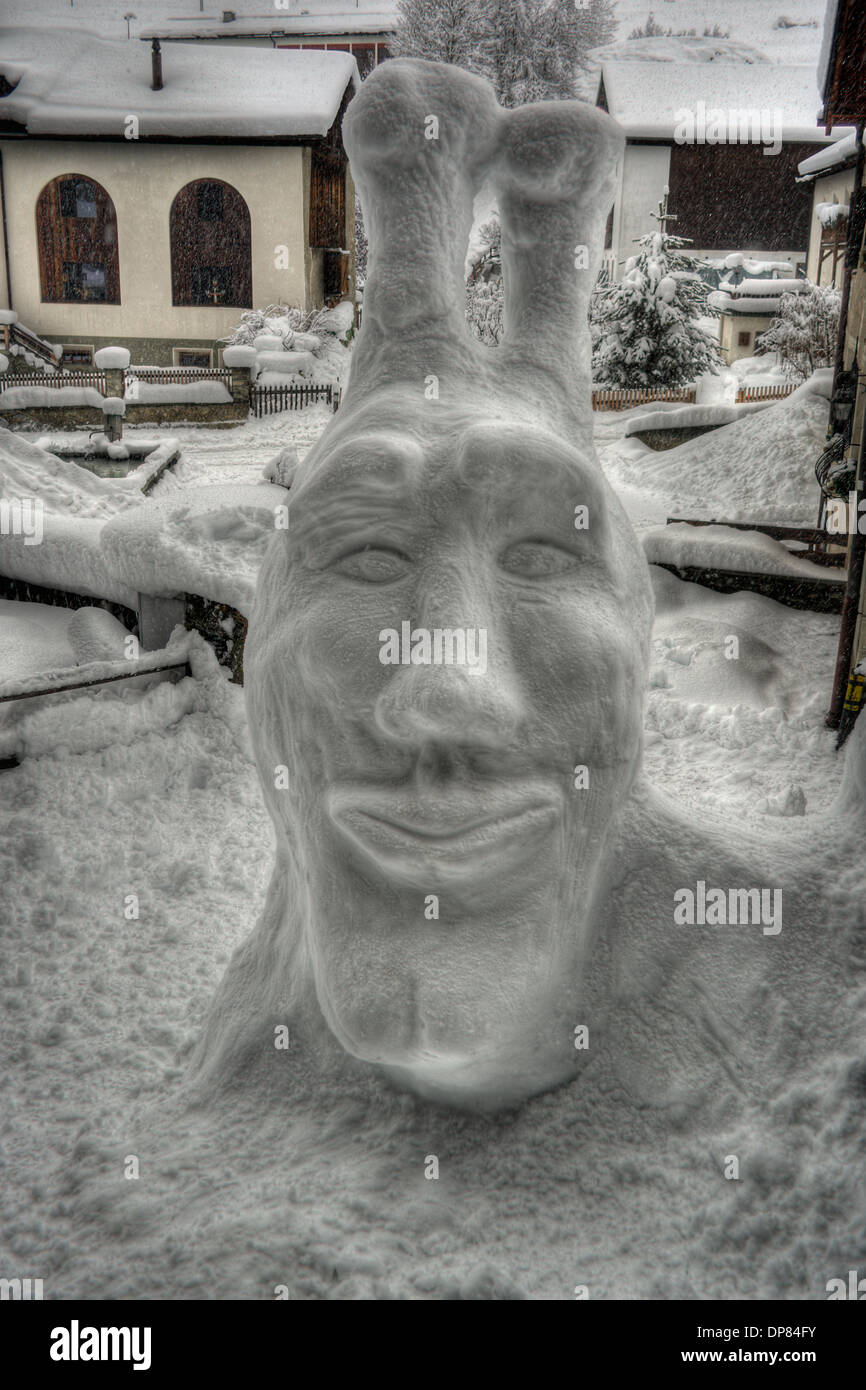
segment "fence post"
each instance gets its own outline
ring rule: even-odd
[[[226,347],[223,352],[223,364],[231,370],[230,389],[233,401],[249,409],[253,406],[252,391],[253,376],[257,355],[255,348],[248,345],[237,344]]]
[[[94,364],[97,369],[104,372],[105,384],[103,395],[110,398],[123,398],[125,386],[125,372],[130,363],[130,353],[126,348],[110,346],[98,350],[94,355]]]

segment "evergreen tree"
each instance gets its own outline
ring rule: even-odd
[[[786,374],[798,381],[806,380],[816,369],[832,365],[834,361],[841,304],[840,292],[833,286],[821,287],[807,281],[807,288],[800,292],[784,293],[780,300],[779,315],[756,343],[756,354],[778,352],[781,364]]]
[[[638,239],[639,253],[627,261],[622,282],[598,289],[592,302],[593,378],[601,384],[631,388],[656,385],[675,386],[688,384],[705,372],[716,372],[723,363],[718,345],[705,331],[698,320],[719,314],[708,301],[709,288],[698,273],[698,263],[683,250],[688,240],[668,233],[667,194],[656,215],[660,229]]]
[[[577,69],[586,64],[586,51],[609,40],[617,28],[611,0],[589,0],[588,5],[575,0],[398,0],[398,21],[392,47],[396,55],[431,59],[459,65],[490,80],[502,105],[512,107],[539,100],[573,98]]]
[[[477,48],[480,36],[478,11],[479,7],[475,0],[398,0],[396,29],[391,42],[393,56],[419,58],[453,64],[473,71],[477,70]]]
[[[356,192],[355,211],[355,267],[356,289],[363,289],[367,276],[368,248],[368,240],[360,200]]]

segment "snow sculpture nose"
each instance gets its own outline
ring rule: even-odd
[[[375,719],[380,730],[396,742],[418,749],[431,744],[466,748],[505,749],[513,745],[519,725],[521,702],[514,681],[504,681],[501,670],[486,669],[486,650],[484,667],[450,664],[411,665],[395,672],[376,702]],[[465,632],[464,637],[474,660],[480,655],[478,637]],[[435,642],[436,630],[430,636]]]

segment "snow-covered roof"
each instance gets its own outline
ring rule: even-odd
[[[813,179],[832,170],[844,168],[856,160],[856,130],[839,138],[834,138],[833,143],[798,164],[800,179]]]
[[[818,81],[822,92],[825,90],[828,78],[839,7],[839,0],[826,0],[826,7],[824,20],[822,44],[818,64]]]
[[[293,14],[280,10],[264,15],[239,15],[233,20],[226,22],[177,18],[170,18],[137,32],[139,38],[223,40],[250,37],[297,37],[301,35],[362,35],[393,32],[396,18],[395,7],[388,8],[379,1],[374,9],[354,8],[350,10],[344,7],[332,12],[310,12],[307,6]]]
[[[182,138],[211,137],[274,138],[325,135],[332,125],[347,87],[360,81],[354,57],[344,52],[244,48],[227,50],[178,46],[162,52],[163,88],[154,92],[150,51],[141,44],[106,40],[80,29],[0,28],[0,72],[15,89],[0,99],[0,119],[24,124],[29,134],[123,135],[129,112],[138,115],[140,138],[163,136]]]
[[[729,63],[604,62],[601,68],[609,111],[633,138],[672,138],[684,112],[704,112],[708,121],[712,111],[753,113],[760,139],[761,113],[768,113],[784,141],[826,141],[827,137],[817,123],[820,104],[814,67],[766,63]]]

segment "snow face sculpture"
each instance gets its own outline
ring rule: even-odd
[[[246,656],[247,693],[258,766],[278,835],[278,859],[265,919],[235,965],[244,999],[282,1000],[272,1017],[320,1014],[345,1051],[430,1096],[458,1103],[516,1099],[561,1081],[579,1065],[573,1034],[591,990],[592,958],[608,877],[611,833],[640,765],[642,701],[652,608],[647,567],[624,514],[598,469],[592,447],[587,310],[623,142],[618,128],[604,113],[574,101],[502,110],[486,83],[452,67],[400,59],[368,77],[346,116],[345,140],[366,216],[371,252],[363,320],[344,404],[294,478],[288,532],[275,538],[261,574]],[[485,179],[497,197],[502,217],[506,331],[498,349],[475,342],[465,322],[464,264],[474,196]]]

